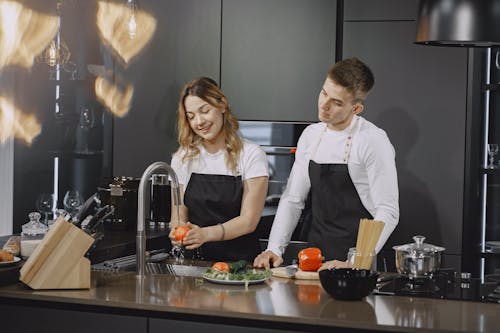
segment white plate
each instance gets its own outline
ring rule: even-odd
[[[245,285],[247,281],[243,280],[224,280],[211,278],[203,276],[204,279],[212,283],[228,285]],[[267,280],[269,278],[262,278],[264,279],[252,280],[248,280],[248,285],[258,284],[263,282]]]
[[[15,256],[13,261],[0,261],[0,267],[3,266],[7,266],[18,262],[22,259],[19,257]]]

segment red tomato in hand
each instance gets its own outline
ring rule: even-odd
[[[299,264],[299,268],[303,271],[317,271],[321,266],[323,257],[320,248],[307,248],[302,250],[298,254]]]
[[[230,268],[228,264],[225,262],[217,262],[212,265],[212,269],[223,272],[230,272]]]
[[[182,225],[174,228],[174,230],[173,234],[176,241],[182,241],[185,237],[189,229],[187,226]]]

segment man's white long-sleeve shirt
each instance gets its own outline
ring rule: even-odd
[[[269,238],[268,250],[282,256],[300,217],[303,207],[311,186],[308,171],[310,159],[320,164],[345,164],[343,160],[347,138],[352,133],[352,144],[348,162],[349,174],[363,205],[375,220],[383,221],[385,225],[376,247],[378,253],[398,223],[399,217],[398,188],[394,149],[384,131],[362,117],[355,116],[350,125],[346,129],[339,131],[329,129],[325,123],[318,123],[310,125],[304,130],[298,142],[295,159],[286,188],[280,200]]]

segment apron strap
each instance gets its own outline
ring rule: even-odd
[[[354,134],[355,129],[358,122],[359,117],[355,115],[349,126],[349,128],[348,135],[346,140],[343,158],[343,161],[346,165],[349,159],[352,147],[352,141]],[[313,148],[312,154],[311,155],[310,160],[314,160],[315,157],[317,152],[318,148],[323,136],[327,129],[327,125],[326,125],[323,130],[319,136],[319,137]]]

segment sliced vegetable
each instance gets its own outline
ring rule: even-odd
[[[302,250],[298,254],[299,264],[299,268],[303,271],[317,271],[321,267],[323,258],[320,248],[307,248]]]
[[[233,274],[233,273],[215,270],[215,269],[210,268],[202,275],[206,278],[221,280],[225,280],[250,281],[260,280],[269,278],[272,274],[272,270],[259,271],[252,269],[242,272]]]

